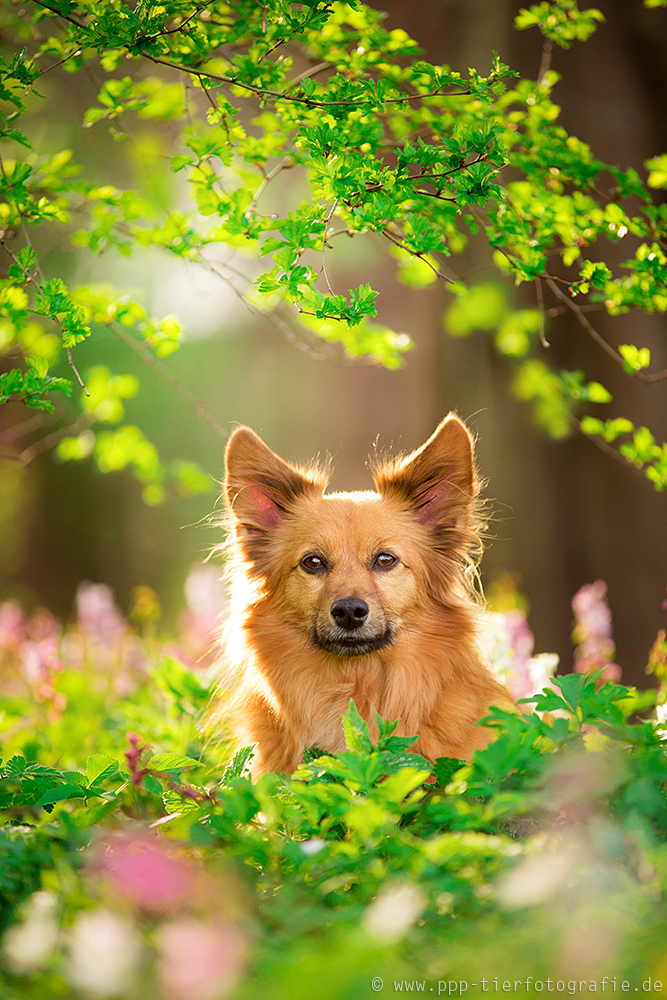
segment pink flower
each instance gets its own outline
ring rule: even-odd
[[[100,865],[101,869],[110,876],[117,895],[140,908],[155,913],[168,913],[193,902],[198,894],[199,876],[193,864],[186,858],[179,856],[156,837],[141,834],[137,836],[120,836],[106,842]]]
[[[28,640],[23,643],[20,652],[23,676],[30,686],[34,688],[41,683],[50,683],[52,671],[63,669],[58,653],[58,642],[53,638],[47,638],[37,642]]]
[[[57,641],[61,635],[61,626],[55,617],[45,608],[38,608],[27,623],[27,631],[29,636],[37,642],[49,639]]]
[[[124,753],[130,773],[133,786],[139,788],[147,772],[147,767],[140,767],[140,760],[142,754],[150,745],[142,743],[141,737],[133,732],[127,732],[127,736],[129,747]]]
[[[158,973],[162,993],[166,1000],[215,1000],[226,995],[236,984],[243,969],[248,944],[240,931],[223,923],[206,923],[193,919],[183,919],[162,924],[157,936],[157,944],[160,955]]]
[[[606,600],[607,588],[604,581],[598,579],[595,583],[583,586],[573,597],[572,606],[576,620],[573,637],[578,646],[575,652],[575,671],[582,673],[603,668],[599,683],[603,683],[608,680],[617,683],[621,677],[621,667],[613,661],[615,647],[612,636],[612,622],[611,613]]]
[[[217,654],[221,615],[225,605],[224,589],[219,577],[219,572],[213,566],[194,565],[185,582],[185,592],[187,609],[180,617],[179,621],[181,633],[179,642],[170,647],[169,652],[192,667],[208,667]]]
[[[26,631],[25,616],[21,606],[17,601],[11,600],[0,605],[0,648],[11,650],[16,650],[25,639]]]
[[[84,635],[95,644],[112,649],[117,648],[128,631],[128,627],[115,602],[113,592],[109,587],[103,584],[93,584],[89,582],[83,582],[78,587],[75,599],[79,628]]]

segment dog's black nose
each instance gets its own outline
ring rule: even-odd
[[[336,601],[331,607],[330,613],[336,623],[339,627],[348,631],[352,631],[359,628],[364,624],[369,613],[369,607],[365,601],[355,598],[347,598]]]

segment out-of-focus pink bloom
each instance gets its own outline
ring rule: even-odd
[[[196,565],[191,568],[184,586],[187,609],[180,617],[179,621],[181,633],[179,643],[166,650],[191,666],[200,668],[209,666],[217,654],[217,642],[220,631],[221,616],[225,606],[224,588],[217,569],[208,565]]]
[[[146,676],[149,660],[146,654],[146,649],[140,638],[134,634],[128,633],[122,643],[120,649],[120,660],[119,669],[114,673],[113,680],[114,688],[119,695],[126,697],[134,691],[137,685],[137,679]]]
[[[217,1000],[229,993],[237,982],[243,970],[248,943],[238,929],[221,923],[206,923],[193,919],[184,919],[164,923],[157,933],[157,944],[159,952],[158,976],[163,996],[168,1000]]]
[[[27,632],[29,637],[38,642],[48,639],[58,640],[60,638],[62,629],[56,618],[45,608],[38,608],[28,621],[27,626]]]
[[[535,692],[533,691],[528,664],[534,649],[534,636],[528,625],[525,613],[518,608],[505,614],[505,627],[508,635],[513,656],[511,665],[512,673],[510,680],[510,690],[514,697],[525,697]]]
[[[156,837],[142,834],[136,837],[120,836],[106,842],[100,864],[101,869],[111,878],[116,895],[142,909],[154,913],[168,913],[195,901],[199,884],[199,874],[194,866],[188,859],[178,856]]]
[[[558,656],[554,654],[541,654],[533,657],[534,637],[528,625],[525,611],[514,609],[508,612],[485,615],[484,628],[480,638],[482,652],[491,670],[507,687],[514,699],[528,698],[547,687],[558,664]]]
[[[41,681],[46,681],[50,679],[51,671],[61,669],[61,665],[58,654],[58,643],[53,639],[45,639],[38,642],[28,640],[23,643],[20,652],[22,667],[22,672],[27,682],[32,686]]]
[[[24,613],[20,604],[15,599],[0,604],[0,648],[15,652],[26,637],[26,623]]]
[[[594,583],[583,586],[573,597],[572,606],[576,620],[573,637],[578,647],[575,653],[575,671],[582,673],[589,671],[604,669],[598,683],[609,681],[616,683],[621,679],[621,667],[612,660],[616,651],[612,636],[612,622],[611,613],[606,600],[607,588],[604,581],[599,580]]]
[[[61,671],[63,667],[59,652],[60,626],[56,619],[45,609],[39,609],[26,624],[26,633],[31,637],[24,640],[18,650],[21,675],[31,689],[33,696],[37,702],[47,703],[50,721],[55,723],[66,706],[66,699],[62,692],[57,692],[54,685],[54,674]]]
[[[75,600],[79,628],[85,637],[97,645],[111,649],[117,648],[128,631],[128,627],[115,602],[113,592],[109,587],[103,584],[93,584],[84,580],[78,587]]]

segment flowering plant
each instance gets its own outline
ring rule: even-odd
[[[497,730],[496,739],[469,763],[443,758],[434,765],[407,751],[412,740],[394,736],[395,723],[381,719],[375,745],[352,703],[345,722],[349,750],[332,756],[312,748],[294,777],[269,773],[253,784],[247,772],[252,746],[235,753],[200,727],[211,693],[211,670],[193,651],[210,654],[214,581],[199,568],[189,582],[190,606],[177,641],[164,642],[156,633],[156,605],[145,590],[133,608],[134,627],[122,617],[108,588],[86,584],[77,595],[77,621],[64,629],[44,611],[28,617],[16,602],[0,607],[0,658],[4,763],[0,765],[1,989],[10,997],[104,997],[206,1000],[310,996],[325,975],[331,998],[366,995],[370,983],[420,980],[434,990],[444,982],[559,976],[564,981],[667,979],[664,969],[667,748],[661,723],[649,714],[657,695],[601,680],[608,658],[593,672],[552,676],[541,693],[528,683],[533,640],[522,612],[495,615],[489,657],[527,702],[522,712],[494,711],[485,723]],[[599,606],[576,633],[583,640],[610,630],[600,583],[584,592],[583,607]],[[651,668],[665,683],[664,634],[651,652]],[[188,668],[174,657],[176,649],[186,650],[195,665]],[[582,934],[596,947],[580,948]]]

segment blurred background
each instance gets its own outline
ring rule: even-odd
[[[667,500],[647,481],[578,436],[554,442],[533,425],[528,407],[511,396],[512,371],[483,330],[458,339],[448,333],[446,315],[453,301],[441,283],[419,291],[402,284],[379,239],[338,242],[329,269],[342,288],[357,282],[363,265],[366,279],[379,289],[378,320],[410,335],[416,346],[398,372],[345,359],[339,349],[287,334],[266,318],[248,312],[228,284],[200,268],[156,253],[129,259],[110,253],[97,258],[60,245],[39,247],[49,273],[73,282],[111,282],[134,293],[150,312],[177,314],[185,328],[182,347],[163,364],[205,406],[219,429],[202,420],[180,390],[105,329],[75,349],[79,370],[103,363],[113,372],[133,372],[142,390],[125,404],[127,421],[141,427],[166,460],[179,457],[197,461],[211,477],[211,492],[147,507],[129,470],[101,476],[91,462],[61,462],[48,449],[27,464],[0,459],[0,600],[16,596],[30,609],[42,604],[61,617],[71,616],[76,588],[83,579],[110,585],[125,611],[135,586],[150,585],[162,600],[166,630],[183,605],[183,585],[190,568],[220,541],[218,484],[223,475],[224,438],[237,422],[249,424],[283,457],[301,461],[329,451],[335,460],[332,489],[359,489],[372,485],[365,463],[374,443],[407,451],[421,445],[447,411],[456,409],[478,436],[478,460],[492,503],[491,543],[483,561],[483,580],[491,593],[515,585],[526,597],[537,650],[559,653],[562,671],[572,669],[572,596],[584,583],[606,580],[624,682],[644,685],[647,654],[666,617],[662,605],[667,585]],[[552,67],[564,77],[554,91],[564,127],[590,145],[597,157],[626,169],[667,150],[667,10],[645,10],[640,0],[600,0],[606,20],[588,42],[553,52]],[[107,184],[113,156],[113,184],[137,185],[152,199],[167,198],[157,166],[170,151],[169,123],[115,144],[104,125],[83,129],[82,113],[94,103],[101,80],[55,71],[44,79],[45,102],[31,110],[29,134],[39,153],[70,147],[92,176]],[[536,78],[543,52],[538,31],[515,32],[512,21],[522,4],[508,0],[383,0],[387,28],[403,28],[421,44],[429,61],[489,73],[492,49],[523,76]],[[568,315],[550,319],[547,331],[554,366],[581,370],[610,389],[615,402],[595,413],[604,417],[622,414],[650,427],[658,440],[667,440],[667,382],[646,386],[626,377]],[[652,371],[667,367],[666,317],[635,314],[596,320],[599,331],[614,345],[629,342],[652,349]],[[24,449],[26,430],[49,434],[48,420],[10,403],[0,410],[0,451],[4,456]],[[468,282],[484,279],[474,241],[464,255],[451,261],[454,272]],[[513,305],[534,307],[534,288],[508,290]],[[66,111],[54,119],[53,100]]]

